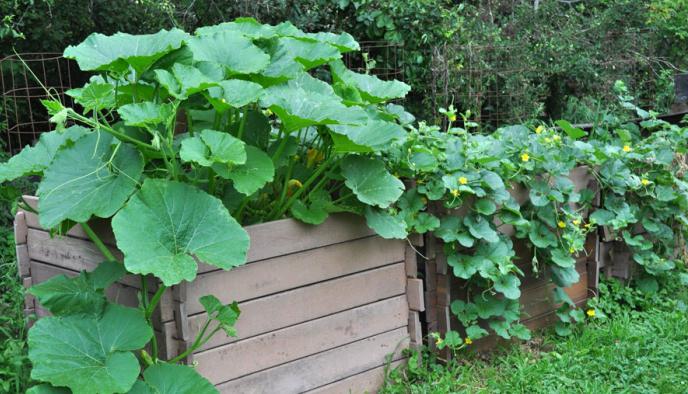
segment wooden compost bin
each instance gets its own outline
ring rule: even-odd
[[[465,299],[465,281],[454,276],[444,257],[442,240],[426,235],[426,260],[422,263],[425,279],[424,285],[426,308],[424,316],[428,332],[438,332],[444,335],[448,330],[459,330],[462,326],[450,309],[451,301],[458,299]],[[534,273],[531,266],[532,253],[525,241],[513,238],[516,255],[515,263],[523,272],[520,302],[522,310],[521,322],[531,329],[543,328],[557,321],[556,310],[560,305],[553,302],[553,292],[554,284],[550,281],[548,272]],[[600,261],[598,235],[593,232],[586,239],[585,252],[576,256],[576,268],[580,276],[579,282],[565,289],[571,299],[578,305],[584,304],[588,298],[596,294],[598,283]],[[594,179],[586,167],[578,167],[569,174],[577,190],[590,189],[596,192],[594,206],[599,205],[599,194]],[[476,343],[476,349],[486,349],[497,343],[497,337],[493,335]],[[509,192],[521,203],[528,198],[527,190],[515,189]],[[512,237],[514,229],[510,226],[505,226],[499,231]],[[444,350],[443,356],[450,357],[450,351]],[[428,345],[433,348],[435,344],[429,341]]]
[[[153,323],[163,356],[171,357],[180,353],[191,343],[206,318],[198,299],[205,294],[215,294],[223,303],[238,301],[242,312],[236,327],[239,335],[236,339],[219,334],[186,361],[197,363],[197,370],[225,393],[359,393],[376,390],[382,383],[388,355],[393,366],[403,363],[402,349],[422,343],[419,312],[424,310],[422,283],[416,276],[416,253],[406,241],[382,239],[374,235],[361,218],[348,215],[334,215],[320,226],[310,226],[288,219],[246,227],[252,241],[246,264],[227,272],[201,263],[196,281],[176,286],[165,292]],[[76,275],[79,270],[92,270],[104,258],[78,225],[64,236],[52,236],[39,225],[37,215],[20,210],[15,219],[15,231],[19,269],[26,288],[59,274]],[[137,306],[136,292],[140,281],[134,277],[127,277],[107,290],[107,295],[112,301],[131,306]],[[117,256],[122,256],[114,247],[114,238],[106,222],[94,221],[93,225]],[[47,315],[32,296],[26,296],[26,314]],[[38,201],[32,197],[25,198],[34,207]]]

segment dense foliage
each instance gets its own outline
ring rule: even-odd
[[[400,106],[384,105],[385,100],[403,97],[410,90],[407,85],[352,72],[341,63],[342,53],[358,49],[358,44],[349,34],[305,33],[289,23],[262,25],[249,18],[233,22],[200,28],[192,35],[178,29],[137,36],[120,33],[110,36],[95,33],[79,45],[66,48],[64,56],[75,59],[82,69],[98,73],[83,87],[67,91],[81,107],[70,109],[57,100],[43,101],[58,127],[0,166],[0,179],[7,182],[27,174],[40,175],[38,212],[41,225],[60,233],[79,222],[107,259],[92,272],[83,272],[76,278],[57,276],[29,290],[53,316],[39,320],[28,333],[29,355],[33,365],[32,378],[47,384],[31,389],[35,392],[66,386],[74,392],[155,392],[160,384],[191,384],[203,392],[215,390],[191,369],[176,364],[220,331],[235,336],[234,324],[240,313],[237,304],[222,305],[212,294],[199,299],[209,316],[194,345],[170,361],[160,360],[152,325],[152,315],[166,288],[196,277],[197,260],[226,270],[244,263],[250,240],[242,225],[277,219],[289,214],[307,223],[321,224],[331,212],[363,212],[366,206],[385,208],[397,200],[405,185],[389,173],[377,152],[406,137],[398,119],[410,120]],[[131,308],[109,303],[103,291],[128,273],[141,276],[140,308]],[[119,262],[87,223],[93,217],[110,218],[118,247],[125,255]],[[160,279],[151,286],[148,274]]]

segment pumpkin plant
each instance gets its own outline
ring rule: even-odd
[[[321,224],[333,211],[361,213],[372,208],[386,209],[403,194],[404,184],[389,172],[380,155],[407,137],[403,124],[412,117],[399,106],[384,102],[404,97],[410,87],[398,81],[386,81],[345,68],[341,54],[360,49],[358,44],[349,34],[305,33],[287,22],[276,26],[259,24],[254,19],[238,19],[232,22],[200,28],[193,35],[177,29],[146,35],[92,35],[79,45],[68,47],[63,54],[94,74],[83,87],[66,92],[79,106],[72,109],[56,99],[44,101],[58,129],[43,134],[35,146],[28,147],[0,167],[1,182],[27,175],[40,175],[38,213],[41,226],[61,234],[78,223],[102,252],[105,260],[92,272],[83,272],[75,278],[57,276],[29,290],[52,316],[38,320],[29,332],[29,356],[33,364],[32,378],[45,384],[32,388],[33,392],[115,393],[164,392],[166,387],[191,387],[200,392],[215,392],[215,388],[190,367],[176,364],[220,331],[235,336],[234,324],[240,314],[237,304],[223,305],[211,294],[200,299],[209,317],[190,349],[168,361],[160,358],[151,317],[167,288],[195,278],[199,261],[226,270],[244,263],[250,240],[242,226],[283,218],[286,214],[309,224]],[[137,275],[140,282],[140,305],[134,309],[106,301],[103,290],[126,275]],[[123,252],[123,261],[118,260],[88,223],[91,218],[110,218],[117,248]]]

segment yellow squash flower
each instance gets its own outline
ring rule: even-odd
[[[450,192],[452,196],[456,198],[459,197],[460,193],[457,189],[452,189]]]
[[[575,249],[572,247],[570,247],[569,250],[570,254],[574,254],[575,253]]]
[[[625,152],[629,152],[633,150],[632,149],[629,145],[624,145],[623,147],[623,151]]]
[[[457,118],[455,114],[450,114],[448,117],[449,121],[452,122],[456,121]]]
[[[436,342],[435,342],[437,346],[439,346],[444,342],[442,338],[441,337],[437,337]]]
[[[581,223],[579,219],[574,219],[572,223],[576,226],[580,225],[580,223]]]
[[[290,188],[299,188],[303,187],[302,183],[297,179],[290,179],[287,184],[287,187]]]
[[[562,229],[566,227],[566,223],[563,221],[558,221],[557,226]]]
[[[644,186],[646,186],[650,184],[651,183],[648,179],[642,178],[641,180],[641,184]]]
[[[535,129],[535,133],[537,134],[541,134],[545,129],[544,126],[541,125],[539,126]]]
[[[547,137],[545,139],[544,137],[544,142],[547,143],[548,143],[552,142],[551,138]]]
[[[467,178],[462,176],[458,180],[461,185],[466,185],[468,183],[468,179]]]
[[[562,138],[558,135],[555,135],[552,137],[554,141],[560,141],[561,139]]]
[[[587,316],[592,317],[596,316],[595,315],[595,310],[593,309],[588,309],[586,312]]]
[[[470,345],[474,342],[468,337],[466,337],[464,341],[466,345]]]
[[[521,160],[524,162],[528,162],[530,158],[530,157],[528,153],[523,153],[521,156]]]

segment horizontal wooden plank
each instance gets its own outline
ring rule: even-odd
[[[199,275],[195,281],[187,284],[186,296],[189,313],[196,313],[202,310],[198,299],[205,294],[215,294],[223,303],[240,302],[358,272],[403,261],[405,248],[404,241],[396,240],[386,240],[379,237],[368,237],[359,240],[331,245],[306,251],[273,258],[241,266],[228,271],[214,271]]]
[[[392,265],[344,277],[299,288],[239,304],[242,313],[236,325],[239,338],[230,338],[223,335],[217,335],[206,344],[203,349],[209,348],[251,337],[363,305],[404,294],[406,280],[403,262]],[[190,338],[194,338],[201,329],[206,320],[205,312],[189,317]]]
[[[378,391],[384,383],[386,372],[406,365],[406,360],[400,360],[390,364],[372,369],[321,387],[313,390],[307,391],[308,394],[343,394],[374,393]]]
[[[293,219],[284,219],[266,223],[252,225],[245,228],[249,235],[251,244],[247,257],[247,262],[251,262],[348,241],[374,235],[374,231],[367,227],[363,218],[352,214],[338,214],[330,216],[324,223],[317,226],[305,224]],[[113,245],[115,244],[114,239],[106,221],[100,221],[96,218],[94,228],[104,241]],[[35,229],[42,229],[36,215],[26,211],[26,220],[29,227]],[[69,231],[68,235],[79,238],[89,239],[79,225]],[[24,196],[25,200],[33,207],[37,207],[37,198],[32,196]]]
[[[194,360],[197,364],[197,371],[213,382],[217,383],[233,379],[298,359],[331,349],[407,325],[408,309],[404,296],[399,296],[303,323],[195,354]]]
[[[402,358],[401,351],[408,347],[408,335],[404,327],[321,353],[301,359],[230,381],[221,384],[217,387],[222,393],[263,394],[282,394],[301,393],[360,373],[384,365],[388,355],[392,354],[391,361],[396,361]]]
[[[127,285],[126,283],[115,283],[108,288],[105,292],[108,299],[113,302],[132,307],[138,307],[138,289]],[[54,266],[37,261],[31,260],[31,265],[33,284],[41,283],[57,275],[65,275],[69,277],[77,276],[78,272]],[[168,289],[160,300],[159,309],[161,314],[159,317],[160,323],[173,320],[171,303],[172,303],[171,293]]]

